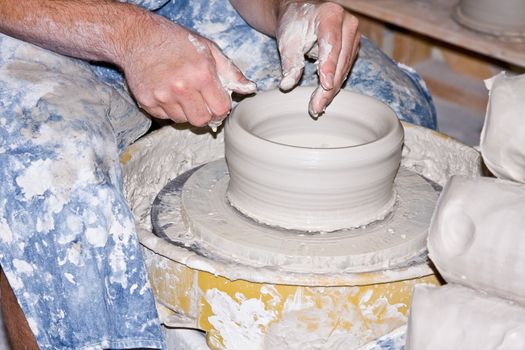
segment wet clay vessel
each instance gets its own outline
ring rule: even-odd
[[[304,231],[328,231],[361,226],[383,218],[391,211],[396,199],[393,183],[399,167],[404,134],[401,125],[393,111],[387,106],[373,98],[342,90],[319,119],[309,117],[307,108],[312,88],[298,88],[289,93],[283,93],[277,90],[261,93],[240,103],[226,122],[225,133],[225,153],[230,179],[226,195],[229,201],[236,209],[258,222],[273,226]]]

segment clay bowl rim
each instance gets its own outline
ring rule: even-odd
[[[342,89],[328,107],[326,115],[321,116],[318,118],[330,118],[330,110],[334,108],[334,105],[341,104],[345,95],[352,96],[359,99],[368,101],[378,107],[384,109],[384,112],[369,119],[370,123],[366,124],[373,130],[377,130],[374,120],[384,120],[388,129],[377,138],[366,142],[352,145],[335,147],[312,147],[292,145],[267,139],[250,130],[257,126],[252,124],[250,129],[246,123],[251,122],[250,116],[242,117],[242,116],[250,113],[242,113],[244,108],[247,108],[248,104],[254,103],[269,96],[276,95],[280,98],[284,98],[288,95],[296,95],[300,93],[307,93],[308,98],[315,89],[311,87],[297,87],[290,92],[283,92],[277,89],[260,92],[255,96],[248,99],[244,100],[235,107],[227,121],[228,126],[226,130],[230,128],[235,128],[238,133],[235,139],[229,139],[232,143],[240,142],[238,138],[243,137],[256,145],[271,149],[271,151],[277,151],[285,149],[289,152],[296,152],[300,154],[324,153],[323,156],[327,153],[334,154],[347,153],[359,153],[368,157],[371,155],[365,151],[379,147],[386,149],[393,149],[404,142],[404,133],[401,123],[393,109],[388,105],[372,97],[359,93]],[[307,101],[305,101],[305,117],[310,118],[306,109]],[[396,135],[400,135],[398,141]]]

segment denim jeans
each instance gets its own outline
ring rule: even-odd
[[[0,34],[0,235],[0,262],[41,348],[46,349],[156,348],[164,346],[154,302],[135,229],[133,216],[123,195],[119,153],[148,130],[151,121],[137,107],[126,88],[122,75],[115,69],[59,55],[27,43]],[[137,4],[144,6],[215,41],[261,90],[277,87],[280,76],[279,56],[273,39],[257,32],[245,23],[226,0],[172,0],[136,0]],[[392,61],[363,37],[359,56],[344,88],[372,96],[390,105],[400,119],[431,128],[436,128],[435,110],[424,84],[415,72]],[[306,66],[302,85],[317,85],[314,63]]]

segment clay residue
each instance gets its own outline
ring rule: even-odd
[[[224,156],[223,134],[219,133],[214,137],[208,133],[197,134],[188,129],[181,130],[171,127],[165,127],[140,140],[128,149],[127,163],[123,165],[124,183],[125,194],[137,220],[139,237],[142,244],[149,250],[198,270],[202,270],[221,275],[232,280],[243,279],[252,281],[290,284],[315,285],[322,281],[322,285],[336,285],[370,283],[371,279],[376,283],[397,279],[412,278],[432,274],[432,270],[425,264],[420,263],[385,274],[381,273],[373,275],[361,276],[351,273],[334,273],[323,275],[284,273],[276,269],[254,268],[233,262],[214,261],[183,248],[174,246],[151,233],[150,209],[155,196],[169,181],[185,171],[196,166]],[[406,148],[401,164],[430,179],[443,185],[451,174],[460,174],[478,177],[481,173],[479,153],[471,148],[430,130],[404,123]]]

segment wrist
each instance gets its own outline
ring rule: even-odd
[[[144,44],[149,42],[152,38],[148,38],[148,34],[156,32],[161,25],[158,16],[134,5],[122,4],[124,8],[117,24],[112,28],[112,32],[108,35],[106,55],[107,53],[107,61],[116,65],[124,71],[131,66],[144,49]]]

